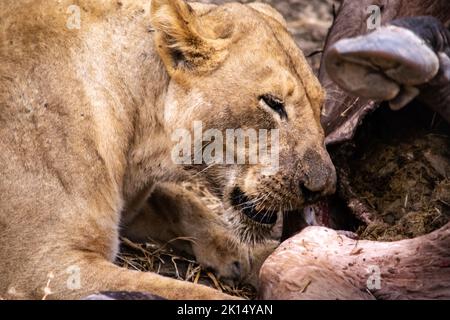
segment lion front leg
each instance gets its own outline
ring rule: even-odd
[[[124,227],[124,236],[135,241],[144,241],[150,238],[163,242],[171,242],[175,247],[195,256],[200,265],[215,271],[216,275],[222,278],[233,280],[240,280],[248,277],[252,271],[252,255],[253,247],[240,242],[223,219],[204,205],[194,193],[180,186],[172,184],[162,184],[157,186],[149,199],[138,215]],[[177,238],[190,239],[188,240],[172,241]]]
[[[201,285],[169,278],[150,272],[144,272],[129,270],[115,265],[109,261],[100,253],[77,251],[65,252],[54,260],[47,260],[52,265],[41,264],[34,272],[37,277],[24,286],[36,286],[27,292],[33,292],[32,296],[21,296],[20,291],[8,292],[5,298],[18,299],[26,298],[41,299],[80,299],[99,292],[137,292],[148,293],[168,299],[193,299],[210,300],[235,299],[234,297],[224,294],[217,290]],[[37,283],[36,279],[42,279],[42,282]],[[47,269],[52,272],[46,273]]]
[[[10,228],[1,234],[1,238],[6,245],[0,249],[0,266],[2,271],[0,275],[0,297],[8,299],[79,299],[98,292],[109,291],[144,292],[170,299],[232,299],[234,298],[208,287],[164,277],[151,272],[141,272],[119,267],[113,263],[118,237],[116,221],[117,213],[113,210],[101,210],[91,207],[87,210],[78,210],[75,206],[67,207],[69,213],[52,214],[47,212],[36,202],[36,207],[24,207],[23,214],[29,219],[21,219],[20,224],[10,224]],[[46,222],[36,227],[26,227],[34,212]],[[15,244],[18,230],[29,230],[24,236],[25,241]],[[67,197],[62,199],[61,203],[78,203]],[[6,213],[13,213],[14,208],[8,206]],[[55,203],[54,208],[60,207]]]

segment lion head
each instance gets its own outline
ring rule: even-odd
[[[171,78],[166,97],[164,118],[169,131],[175,134],[173,156],[181,158],[185,168],[205,177],[211,189],[225,203],[231,218],[236,220],[241,233],[246,233],[252,223],[263,228],[272,226],[281,212],[300,208],[313,198],[335,192],[336,172],[324,145],[324,132],[320,123],[321,110],[324,99],[324,91],[308,65],[306,60],[287,30],[285,22],[279,13],[266,4],[252,4],[246,5],[234,3],[219,6],[211,5],[189,4],[180,0],[152,0],[152,25],[155,30],[155,42],[157,50]],[[266,149],[266,154],[261,151],[262,144]],[[236,139],[230,142],[233,135]]]

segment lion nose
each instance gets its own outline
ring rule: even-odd
[[[336,182],[336,174],[334,166],[327,152],[326,151],[320,152],[313,150],[308,150],[304,157],[308,165],[304,172],[305,177],[300,186],[302,192],[304,197],[308,197],[313,200],[319,196],[334,193]]]
[[[302,195],[303,195],[304,201],[308,203],[312,203],[316,201],[321,196],[320,192],[314,192],[305,187],[306,186],[302,183],[300,183],[300,187]]]

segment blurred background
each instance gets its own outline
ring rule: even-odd
[[[261,2],[269,4],[279,11],[283,15],[287,22],[289,30],[294,37],[298,45],[303,51],[315,72],[318,70],[321,56],[320,54],[314,54],[318,51],[322,49],[328,30],[331,26],[333,18],[333,0],[265,0],[261,1],[247,0],[197,0],[196,2],[212,3],[217,4],[221,4],[229,2],[239,2],[243,3],[254,2]]]

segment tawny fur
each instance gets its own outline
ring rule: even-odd
[[[267,128],[280,127],[281,170],[275,177],[267,178],[260,175],[258,166],[213,168],[208,174],[225,193],[232,184],[240,184],[245,192],[256,196],[272,190],[272,202],[281,207],[285,197],[299,204],[302,196],[296,188],[299,180],[315,191],[331,191],[334,185],[334,170],[323,146],[323,131],[318,121],[324,93],[302,55],[287,32],[278,13],[266,6],[232,4],[218,7],[193,4],[194,12],[182,0],[94,1],[1,0],[0,6],[0,296],[7,298],[43,298],[47,286],[51,291],[47,298],[79,298],[100,290],[144,291],[170,298],[210,299],[228,297],[212,289],[167,278],[151,273],[134,272],[113,265],[118,248],[118,238],[121,226],[131,225],[157,184],[177,180],[183,169],[174,165],[170,157],[173,142],[170,136],[175,128],[190,128],[193,120],[202,120],[207,127],[220,129],[246,127]],[[285,100],[290,122],[283,122],[258,107],[259,96],[266,93],[277,94]],[[73,4],[81,7],[81,29],[68,29],[67,24],[71,14],[67,9]],[[74,288],[67,284],[74,265],[80,272],[80,288]],[[219,233],[210,250],[220,250],[223,244]],[[231,257],[217,263],[228,263],[236,257]]]

